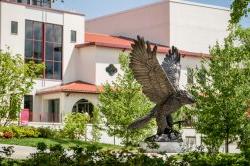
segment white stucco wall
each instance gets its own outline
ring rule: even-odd
[[[75,103],[82,99],[85,99],[92,103],[93,105],[97,105],[98,101],[98,94],[77,93],[71,93],[57,92],[59,93],[55,93],[40,95],[36,95],[34,96],[34,100],[35,106],[33,112],[33,121],[36,122],[40,122],[40,116],[43,115],[44,115],[42,118],[43,121],[47,121],[46,116],[48,112],[48,100],[59,99],[60,101],[60,109],[59,107],[60,113],[60,122],[62,122],[62,121],[67,114],[72,112],[72,109]]]
[[[118,75],[123,73],[121,70],[119,62],[119,55],[122,53],[129,54],[130,52],[129,51],[125,51],[125,52],[121,49],[102,47],[97,46],[93,46],[89,47],[79,48],[79,54],[77,60],[77,76],[78,80],[80,80],[97,85],[101,85],[105,83],[110,83],[115,80]],[[106,72],[106,68],[111,64],[112,64],[117,68],[118,72],[112,76],[111,76]],[[165,54],[160,53],[162,54],[157,54],[157,60],[158,58],[160,65],[165,58]]]
[[[161,3],[157,3],[141,7],[134,9],[121,12],[109,15],[86,21],[86,31],[91,32],[109,34],[134,38],[138,35],[144,36],[148,40],[159,43],[169,45],[169,22],[168,3],[164,2],[159,2]]]
[[[99,85],[103,84],[107,82],[110,83],[115,80],[119,73],[122,74],[120,67],[119,60],[119,56],[122,52],[122,50],[118,49],[106,48],[102,47],[98,47],[96,53],[96,65],[95,63],[96,71],[96,84]],[[106,72],[106,68],[111,64],[112,64],[116,67],[118,71],[115,75],[111,76]]]
[[[96,76],[95,59],[96,51],[96,47],[86,47],[84,48],[78,49],[78,53],[79,53],[76,57],[76,80],[80,80],[88,83],[95,84],[96,79],[95,74]]]
[[[63,26],[63,78],[63,82],[75,81],[75,57],[76,53],[75,44],[84,43],[85,27],[85,20],[84,16],[80,15],[73,14],[65,12],[54,11],[49,9],[44,9],[28,6],[3,2],[0,2],[0,27],[0,49],[5,50],[5,52],[9,46],[9,50],[13,55],[20,54],[24,57],[25,45],[25,20],[31,20],[61,25]],[[62,81],[54,80],[37,80],[37,83],[34,87],[33,94],[38,89],[58,85],[62,83]],[[18,34],[16,35],[11,34],[11,21],[18,21]],[[71,43],[70,36],[71,30],[77,31],[77,43]]]
[[[178,0],[170,0],[170,45],[174,45],[181,49],[190,51],[194,52],[198,52],[209,53],[209,45],[214,45],[217,40],[222,42],[227,33],[228,20],[230,19],[230,15],[229,10],[225,8],[206,5]]]
[[[202,142],[202,134],[198,133],[197,132],[194,128],[186,127],[187,128],[182,128],[181,133],[182,133],[182,137],[184,145],[185,145],[187,137],[191,137],[195,138],[195,140],[196,144],[193,146],[188,148],[191,148],[188,150],[197,150],[197,147],[202,145],[203,146],[205,151],[207,151],[207,149],[205,147],[204,142]],[[229,144],[229,153],[240,153],[240,150],[237,144],[237,142],[234,142]],[[223,143],[219,149],[220,152],[224,152],[225,154],[225,146]]]
[[[189,68],[196,69],[197,67],[199,68],[201,64],[201,60],[203,59],[196,57],[186,56],[181,58],[181,69],[180,78],[179,87],[182,89],[186,89],[187,83],[187,69]]]
[[[78,54],[77,50],[75,47],[76,44],[81,44],[85,42],[84,40],[85,32],[85,20],[83,16],[79,16],[65,13],[64,16],[64,31],[63,36],[64,42],[63,46],[64,50],[63,55],[63,79],[64,83],[69,82],[75,81],[77,77],[75,74],[76,74],[76,66],[77,60],[76,62],[76,57]],[[74,43],[71,42],[71,30],[73,30],[77,32],[77,36],[76,37],[77,41]]]
[[[160,2],[129,10],[109,15],[86,21],[86,31],[89,32],[103,33],[115,35],[120,35],[134,38],[138,35],[144,36],[146,40],[170,46],[174,45],[178,47],[179,49],[196,52],[208,53],[209,45],[213,45],[216,40],[223,41],[223,39],[227,34],[227,27],[230,14],[228,9],[221,7],[201,4],[180,0],[165,0]]]

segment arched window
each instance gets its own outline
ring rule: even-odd
[[[93,117],[93,111],[94,107],[92,103],[91,104],[88,100],[84,99],[79,100],[76,104],[75,102],[75,105],[73,107],[72,112],[84,113],[88,113],[90,117]]]

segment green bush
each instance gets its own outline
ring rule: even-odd
[[[36,128],[27,126],[23,127],[25,126],[11,126],[11,128],[15,136],[13,137],[20,138],[37,138],[39,136],[39,132]]]
[[[46,161],[42,164],[51,165],[68,165],[66,164],[75,165],[89,166],[96,165],[108,165],[141,166],[166,166],[227,166],[249,166],[249,164],[242,154],[222,154],[210,155],[206,153],[200,152],[195,152],[187,153],[176,155],[170,157],[164,156],[160,157],[154,156],[148,156],[143,153],[133,153],[129,151],[125,150],[119,151],[103,151],[99,148],[94,145],[83,148],[84,147],[72,147],[73,152],[73,156],[66,156],[64,151],[60,147],[59,150],[54,150],[49,153],[38,153],[32,156],[33,157],[25,162],[28,163],[36,163],[37,166],[43,165],[37,161]]]
[[[205,165],[210,166],[249,166],[250,162],[245,158],[243,154],[230,154],[220,153],[211,155],[211,154],[200,152],[189,152],[191,153],[186,153],[172,156],[168,158],[167,163],[167,165],[176,166],[184,165],[197,166]]]
[[[51,151],[49,152],[56,153],[63,153],[64,151],[64,149],[62,145],[58,144],[50,146],[49,150]]]
[[[39,142],[37,145],[37,150],[40,152],[45,152],[43,151],[47,150],[47,144],[46,144],[43,142]]]
[[[45,128],[39,127],[41,128],[36,128],[28,126],[0,126],[0,136],[3,136],[3,133],[6,132],[12,132],[14,138],[39,138],[37,137],[44,138],[52,138],[57,137],[59,136],[58,131],[50,129],[51,128]]]
[[[48,128],[41,127],[37,129],[39,133],[39,137],[42,138],[53,138],[55,133],[55,131],[49,128]]]
[[[68,165],[79,166],[109,165],[126,166],[181,166],[248,166],[250,165],[249,161],[245,158],[243,154],[224,154],[220,153],[212,155],[202,152],[194,152],[186,153],[175,155],[168,157],[163,155],[162,157],[156,156],[149,156],[145,154],[140,152],[136,153],[129,151],[125,149],[120,151],[104,151],[95,145],[91,145],[86,147],[81,147],[77,146],[70,149],[73,150],[73,154],[67,154],[61,145],[57,145],[50,147],[50,152],[46,152],[40,149],[37,153],[31,155],[31,157],[18,163],[13,160],[11,161],[7,158],[6,163],[11,162],[21,166],[59,166],[70,166]],[[39,144],[44,146],[44,143]]]
[[[18,138],[37,138],[39,134],[38,130],[37,129],[33,127],[23,126],[0,126],[0,132],[4,132],[3,133],[7,132],[11,132],[13,133],[13,137]]]
[[[65,124],[63,129],[63,133],[65,137],[72,139],[78,139],[86,134],[86,130],[87,124],[90,120],[90,118],[88,114],[76,113],[71,113],[73,114],[68,114],[65,119]]]

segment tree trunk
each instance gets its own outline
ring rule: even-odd
[[[227,133],[225,143],[225,153],[228,153],[229,151],[229,135]]]

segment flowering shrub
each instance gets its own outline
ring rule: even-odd
[[[4,133],[9,132],[13,133],[12,134],[12,137],[17,138],[36,138],[40,137],[45,138],[53,137],[55,135],[51,133],[55,132],[54,131],[48,128],[37,128],[26,126],[0,126],[0,137],[6,138],[4,137]]]
[[[7,131],[3,133],[3,137],[7,139],[9,139],[13,138],[13,132],[9,131]]]

